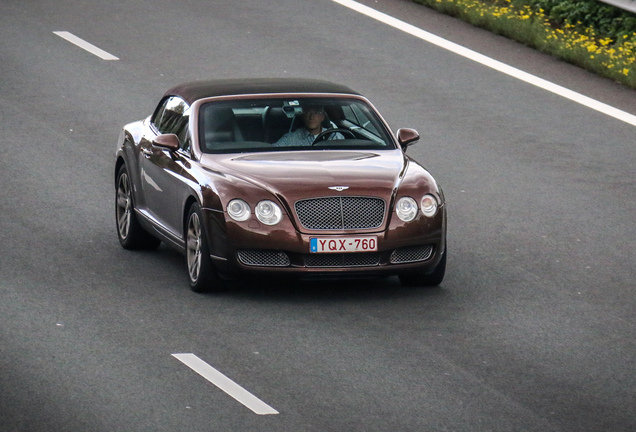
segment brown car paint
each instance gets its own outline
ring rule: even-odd
[[[396,136],[390,135],[395,148],[383,150],[314,150],[250,153],[203,154],[196,130],[191,131],[192,147],[187,151],[175,150],[175,136],[159,135],[148,119],[126,125],[118,143],[116,170],[123,164],[127,166],[132,178],[136,214],[145,230],[183,253],[185,246],[185,217],[191,203],[198,202],[204,214],[204,223],[211,256],[218,272],[233,275],[260,273],[307,275],[393,275],[412,272],[425,273],[436,268],[446,250],[446,208],[442,192],[429,172],[403,153],[406,147],[419,139],[417,132],[411,129],[401,129]],[[329,97],[359,98],[372,107],[366,99],[346,87],[321,81],[307,80],[268,79],[247,81],[233,80],[201,82],[180,85],[168,91],[167,96],[180,96],[192,106],[190,128],[198,127],[197,109],[204,103],[216,100],[229,100],[249,97],[254,98],[283,94],[290,98]],[[348,230],[313,230],[302,227],[294,210],[294,202],[304,199],[334,196],[377,197],[385,201],[385,214],[383,224],[376,228]],[[346,236],[377,235],[379,258],[377,264],[369,266],[334,266],[309,267],[304,264],[309,251],[310,238],[321,236]],[[282,221],[274,226],[263,225],[252,215],[247,221],[237,222],[226,214],[226,205],[232,198],[241,198],[253,206],[260,200],[266,199],[278,202],[284,213]],[[394,204],[401,196],[414,195],[415,200],[427,193],[435,196],[440,204],[435,217],[426,217],[420,213],[412,222],[403,222],[395,215]],[[282,251],[288,255],[290,264],[284,267],[247,265],[238,260],[236,252],[243,249],[253,250]],[[391,251],[418,245],[432,245],[434,252],[428,259],[416,262],[390,263]],[[152,184],[147,172],[151,168],[171,175],[163,176],[163,184]],[[162,209],[147,208],[146,192],[161,197]],[[388,126],[377,113],[388,131]]]

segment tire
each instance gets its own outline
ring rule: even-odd
[[[132,184],[125,165],[122,165],[117,172],[116,182],[115,213],[118,237],[121,245],[124,249],[130,250],[147,249],[155,248],[159,246],[160,240],[152,236],[142,228],[136,216],[132,192]]]
[[[220,291],[225,288],[224,284],[218,275],[211,261],[205,228],[202,222],[203,220],[201,209],[198,203],[194,203],[190,208],[186,221],[185,231],[186,243],[186,262],[190,286],[193,291],[199,293],[205,292]]]
[[[445,250],[439,263],[432,272],[427,274],[419,273],[411,273],[399,275],[399,278],[402,286],[409,287],[435,287],[441,284],[445,276],[446,264],[446,258],[447,254]]]

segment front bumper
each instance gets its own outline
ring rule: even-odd
[[[306,278],[390,276],[405,273],[427,273],[434,270],[440,261],[446,247],[446,214],[443,205],[434,218],[421,216],[413,222],[405,223],[394,217],[382,231],[365,230],[300,233],[287,217],[276,227],[267,227],[253,220],[242,222],[226,221],[221,212],[208,212],[208,226],[212,227],[210,238],[212,259],[218,272],[233,277],[244,275],[273,274]],[[332,238],[356,236],[377,236],[378,250],[373,252],[310,253],[310,239],[321,236]],[[225,227],[220,231],[213,227]]]

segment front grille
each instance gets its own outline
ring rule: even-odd
[[[290,261],[288,255],[284,252],[272,250],[260,250],[239,250],[237,253],[239,261],[246,265],[253,266],[276,267],[285,267],[290,265]]]
[[[379,228],[384,221],[385,209],[385,203],[383,199],[367,197],[327,197],[302,200],[295,203],[296,213],[303,227],[307,229],[318,230],[345,230]]]
[[[335,253],[315,254],[305,255],[305,263],[306,267],[354,267],[375,266],[379,264],[380,254],[375,252],[371,253],[345,253],[339,254]]]
[[[433,252],[433,245],[425,245],[423,246],[415,246],[400,248],[393,251],[390,258],[390,262],[393,264],[414,262],[426,260],[430,258]]]

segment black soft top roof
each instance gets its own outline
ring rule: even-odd
[[[290,93],[327,93],[361,95],[346,86],[322,80],[295,78],[260,78],[258,79],[231,79],[198,81],[179,84],[166,92],[164,96],[181,96],[189,105],[199,99],[211,97],[249,94]]]

